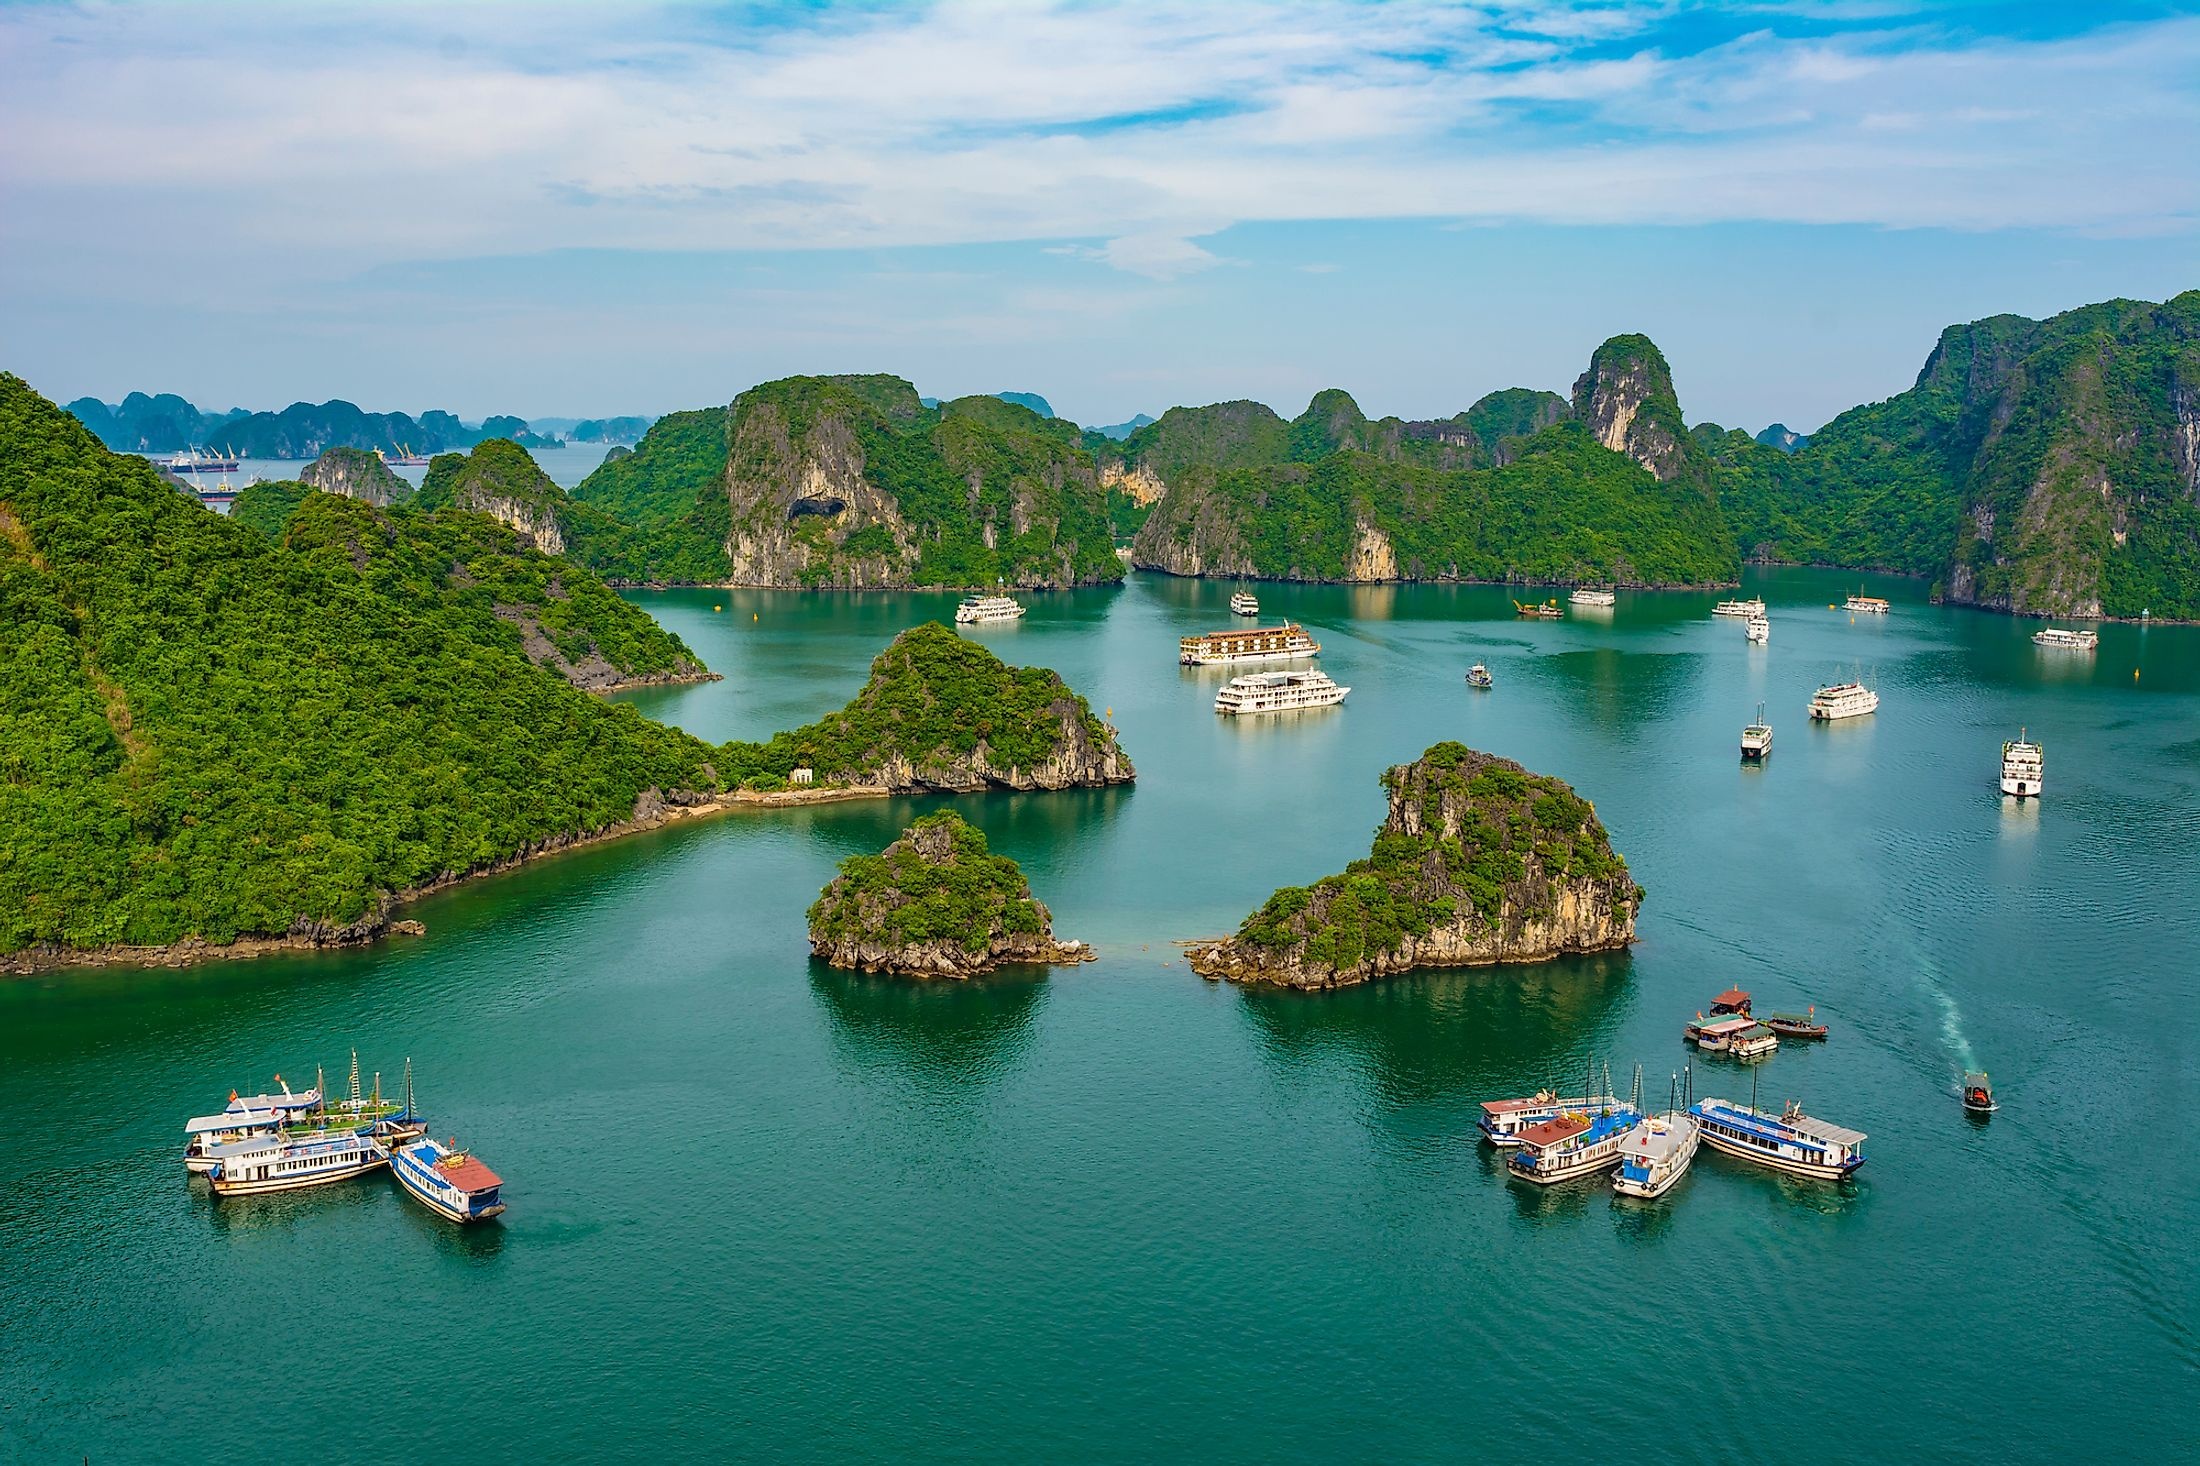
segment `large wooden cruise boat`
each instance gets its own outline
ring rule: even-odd
[[[2039,796],[2043,791],[2044,767],[2044,750],[2042,745],[2027,740],[2028,730],[2020,729],[2019,739],[2006,741],[2003,745],[1999,787],[2003,794],[2022,799]]]
[[[1879,704],[1879,694],[1859,682],[1851,682],[1821,686],[1813,697],[1809,706],[1810,720],[1827,722],[1867,715],[1875,712]]]
[[[1848,595],[1844,608],[1847,612],[1884,615],[1890,612],[1890,603],[1886,599],[1859,594]]]
[[[2099,640],[2098,632],[2093,630],[2077,630],[2049,627],[2034,633],[2032,639],[2035,644],[2047,649],[2091,652],[2097,649]]]
[[[208,1176],[215,1196],[247,1195],[317,1186],[352,1178],[388,1164],[390,1152],[370,1134],[321,1132],[297,1138],[281,1133],[208,1148],[214,1164]]]
[[[1215,712],[1227,716],[1285,712],[1333,706],[1341,702],[1351,689],[1337,684],[1322,671],[1310,669],[1249,674],[1233,679],[1216,695]]]
[[[1793,1175],[1832,1180],[1845,1179],[1864,1163],[1863,1145],[1867,1135],[1807,1116],[1792,1102],[1776,1117],[1724,1099],[1707,1099],[1694,1105],[1690,1111],[1702,1124],[1704,1141],[1723,1153]]]
[[[1712,612],[1714,616],[1739,618],[1746,620],[1754,618],[1765,618],[1767,607],[1761,598],[1746,599],[1731,599],[1723,600],[1716,604]]]
[[[1010,597],[998,595],[966,597],[958,606],[955,616],[957,624],[977,624],[1014,621],[1026,615],[1026,608]]]
[[[1184,665],[1221,665],[1235,663],[1309,658],[1320,653],[1320,646],[1296,623],[1287,622],[1277,627],[1214,631],[1180,639],[1180,663]]]

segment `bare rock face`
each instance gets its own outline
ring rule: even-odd
[[[1573,410],[1602,445],[1626,455],[1664,482],[1699,475],[1701,469],[1684,424],[1666,360],[1647,336],[1627,335],[1610,338],[1595,352],[1588,370],[1573,384]]]
[[[1514,762],[1446,742],[1384,775],[1391,806],[1368,858],[1312,886],[1280,889],[1226,941],[1190,949],[1192,967],[1206,977],[1314,989],[1346,986],[1419,967],[1538,962],[1565,955],[1623,948],[1631,942],[1642,895],[1589,804],[1556,778],[1531,773]]]
[[[1054,940],[1049,910],[1031,896],[1029,885],[1013,860],[991,854],[984,835],[950,810],[920,818],[878,856],[850,856],[807,913],[812,953],[837,967],[929,978],[968,979],[1007,964],[1063,964],[1094,960],[1089,946]]]
[[[383,507],[410,497],[413,491],[411,486],[392,471],[378,454],[358,448],[333,447],[326,450],[300,473],[300,481],[320,491],[340,495]]]
[[[742,412],[726,472],[731,528],[725,542],[730,584],[762,586],[818,585],[842,588],[877,588],[912,584],[920,552],[915,535],[893,499],[868,480],[863,447],[846,419],[825,414],[800,431],[778,404],[766,400]],[[857,553],[839,553],[849,543],[870,547]]]
[[[528,451],[509,439],[486,439],[467,454],[439,454],[432,460],[417,501],[425,509],[453,507],[489,515],[520,533],[533,547],[548,555],[563,555],[567,546],[561,515],[569,505],[569,498],[535,463]]]

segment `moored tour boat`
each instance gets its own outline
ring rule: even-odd
[[[1764,1057],[1776,1051],[1779,1043],[1778,1034],[1767,1025],[1753,1021],[1748,1027],[1729,1033],[1726,1038],[1725,1051],[1733,1058],[1746,1060]]]
[[[1286,622],[1278,627],[1215,631],[1180,639],[1180,663],[1184,665],[1218,665],[1243,662],[1302,659],[1317,655],[1321,648],[1299,624]]]
[[[1487,690],[1493,687],[1493,677],[1485,665],[1478,663],[1470,667],[1466,674],[1466,681],[1469,686],[1478,689]]]
[[[1712,1000],[1709,1011],[1712,1017],[1733,1015],[1750,1016],[1752,1007],[1751,994],[1745,990],[1731,988],[1718,995]]]
[[[1340,686],[1319,669],[1253,673],[1233,679],[1216,694],[1215,711],[1224,716],[1276,713],[1326,707],[1340,704],[1351,688]]]
[[[1233,594],[1230,599],[1230,608],[1234,615],[1249,617],[1257,616],[1259,612],[1259,603],[1256,597],[1247,592],[1240,591]]]
[[[1764,618],[1766,614],[1766,603],[1760,598],[1745,599],[1729,599],[1721,601],[1713,608],[1712,615],[1745,619]]]
[[[362,1175],[389,1163],[389,1152],[374,1136],[352,1132],[322,1132],[302,1137],[278,1133],[208,1148],[214,1163],[208,1176],[215,1196],[249,1195],[329,1184]]]
[[[1513,601],[1518,616],[1535,619],[1562,619],[1564,614],[1563,609],[1554,597],[1542,603],[1527,603]]]
[[[1026,614],[1026,608],[1010,597],[1000,595],[966,596],[955,612],[955,621],[959,624],[981,624],[1014,621]]]
[[[1580,587],[1573,590],[1569,598],[1570,603],[1578,606],[1608,608],[1616,605],[1616,593],[1611,589]]]
[[[1621,1143],[1641,1121],[1642,1115],[1628,1104],[1616,1103],[1591,1110],[1570,1110],[1520,1130],[1518,1146],[1507,1159],[1509,1174],[1539,1184],[1552,1184],[1599,1173],[1618,1163]]]
[[[1962,1096],[1965,1109],[1975,1114],[1990,1114],[1999,1108],[1994,1097],[1989,1077],[1984,1071],[1967,1071],[1963,1077]]]
[[[1875,712],[1879,704],[1879,694],[1859,682],[1852,682],[1820,686],[1809,704],[1810,720],[1828,722],[1867,715]]]
[[[274,1078],[281,1092],[241,1097],[233,1090],[225,1109],[218,1114],[187,1119],[185,1157],[187,1170],[201,1175],[211,1171],[215,1163],[208,1153],[212,1147],[273,1135],[279,1128],[308,1113],[321,1103],[322,1094],[319,1086],[297,1095],[290,1092],[279,1074]]]
[[[1702,1123],[1704,1141],[1723,1153],[1790,1174],[1818,1179],[1838,1180],[1847,1177],[1864,1163],[1863,1143],[1868,1136],[1803,1114],[1797,1104],[1791,1101],[1777,1118],[1748,1107],[1722,1099],[1707,1099],[1692,1106],[1690,1111]]]
[[[2002,794],[2021,799],[2038,796],[2043,792],[2044,750],[2042,745],[2026,740],[2027,729],[2020,729],[2020,738],[2003,743],[1999,786]]]
[[[1482,1102],[1477,1126],[1484,1138],[1502,1149],[1518,1146],[1524,1129],[1570,1111],[1590,1111],[1616,1107],[1620,1102],[1612,1094],[1570,1097],[1562,1097],[1547,1088],[1532,1096]]]
[[[2071,630],[2049,627],[2035,633],[2032,638],[2034,643],[2042,648],[2076,651],[2095,651],[2098,646],[2098,632],[2091,630]]]
[[[1768,756],[1773,740],[1773,730],[1765,718],[1764,705],[1760,703],[1756,720],[1742,731],[1740,744],[1741,754],[1744,759],[1761,760]]]
[[[1644,1199],[1656,1198],[1677,1183],[1686,1173],[1700,1144],[1702,1124],[1687,1111],[1676,1108],[1662,1115],[1649,1116],[1626,1135],[1619,1148],[1620,1161],[1613,1178],[1615,1192]]]
[[[1804,1015],[1776,1011],[1761,1020],[1764,1025],[1783,1038],[1812,1039],[1824,1039],[1828,1033],[1827,1026],[1815,1020],[1815,1008],[1813,1004]]]
[[[1725,1052],[1735,1037],[1757,1026],[1755,1020],[1745,1015],[1728,1014],[1706,1017],[1700,1015],[1684,1026],[1684,1038],[1705,1052]]]
[[[1858,594],[1850,594],[1847,599],[1843,609],[1851,613],[1858,613],[1886,615],[1890,610],[1890,604],[1886,599]]]
[[[445,1144],[426,1137],[398,1148],[391,1157],[392,1174],[411,1195],[447,1219],[461,1224],[491,1219],[506,1210],[500,1198],[501,1178],[480,1160],[457,1148],[455,1140]]]

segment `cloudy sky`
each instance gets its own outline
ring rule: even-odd
[[[372,409],[591,415],[719,404],[755,381],[796,372],[891,370],[933,394],[1032,389],[1081,422],[1247,395],[1295,413],[1318,387],[1344,385],[1373,413],[1446,415],[1500,385],[1566,386],[1604,336],[1645,330],[1668,352],[1690,420],[1813,427],[1845,406],[1904,389],[1944,323],[2200,287],[2200,3],[1989,4],[1968,0],[1767,0],[1763,3],[972,3],[774,6],[31,4],[0,8],[0,358],[55,398],[170,390],[211,408],[344,396]]]

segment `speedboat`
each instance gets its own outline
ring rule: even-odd
[[[1994,1096],[1989,1077],[1985,1071],[1967,1071],[1963,1078],[1962,1096],[1965,1109],[1975,1114],[1991,1114],[1999,1108]]]

